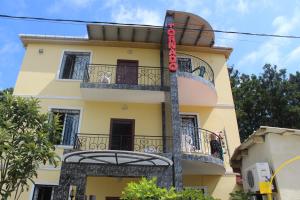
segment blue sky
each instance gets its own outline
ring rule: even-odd
[[[179,0],[110,0],[106,1],[98,0],[1,0],[0,5],[0,13],[2,14],[58,18],[92,20],[131,23],[137,23],[157,25],[162,25],[164,16],[167,9],[171,9],[190,12],[197,14],[208,20],[214,29],[251,32],[258,32],[274,34],[300,35],[300,1],[294,0]],[[266,63],[276,64],[281,68],[286,68],[290,74],[300,70],[300,39],[292,39],[240,36],[232,34],[216,34],[216,45],[233,47],[234,51],[228,61],[228,65],[233,65],[242,72],[259,74],[262,70],[262,66]],[[0,89],[14,86],[22,60],[25,51],[19,39],[18,34],[22,33],[33,34],[49,34],[86,36],[86,27],[83,25],[51,23],[0,19]]]

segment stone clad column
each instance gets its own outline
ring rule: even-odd
[[[178,91],[177,76],[177,72],[170,72],[168,68],[169,66],[169,60],[168,37],[167,32],[168,28],[168,24],[173,23],[174,21],[174,17],[172,13],[167,12],[165,19],[164,26],[163,37],[161,51],[161,62],[162,66],[161,66],[164,70],[164,88],[166,85],[168,89],[166,92],[165,107],[164,112],[165,121],[164,128],[165,132],[165,136],[169,136],[172,137],[172,143],[167,145],[167,150],[172,153],[173,167],[173,185],[177,190],[181,190],[183,186],[182,179],[181,148],[180,117],[179,112]]]
[[[85,200],[86,179],[86,175],[79,165],[78,164],[66,163],[62,163],[59,185],[54,188],[53,200],[68,200],[69,196],[70,186],[76,186],[76,196],[75,200]]]

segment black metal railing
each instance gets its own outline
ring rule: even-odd
[[[161,153],[165,152],[164,145],[165,141],[164,141],[162,136],[152,136],[136,135],[132,136],[122,135],[97,134],[77,134],[74,145],[74,149],[79,150],[116,150],[135,151],[149,153]]]
[[[179,71],[184,72],[192,73],[194,76],[198,76],[208,81],[213,84],[214,84],[214,73],[210,65],[205,61],[200,58],[187,54],[181,53],[177,53]],[[182,59],[181,61],[179,60]]]
[[[181,148],[182,152],[187,153],[196,153],[214,156],[223,160],[223,156],[224,152],[223,150],[224,144],[223,138],[218,134],[208,130],[197,127],[189,126],[182,126],[181,129],[181,137],[182,135]]]
[[[88,64],[85,69],[84,73],[83,82],[89,83],[108,84],[124,84],[131,85],[152,86],[161,86],[161,67],[141,66],[126,66],[122,65],[122,66],[106,64]]]

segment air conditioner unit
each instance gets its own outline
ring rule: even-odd
[[[264,162],[265,163],[256,163],[253,165],[247,168],[243,171],[243,186],[245,191],[255,192],[259,191],[259,183],[269,181],[271,177],[270,169],[268,163]]]

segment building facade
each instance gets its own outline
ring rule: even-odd
[[[128,182],[138,180],[142,177],[157,177],[159,186],[181,189],[185,187],[195,187],[217,198],[229,200],[229,195],[236,187],[236,177],[229,164],[230,154],[240,143],[232,95],[226,62],[233,49],[214,46],[215,36],[209,23],[202,18],[190,13],[174,11],[167,11],[163,27],[133,25],[87,24],[88,38],[57,36],[29,35],[19,35],[26,49],[21,69],[15,86],[14,95],[26,97],[34,97],[40,99],[41,110],[59,115],[63,127],[61,140],[56,146],[57,153],[62,158],[58,168],[46,165],[39,168],[38,176],[28,192],[23,193],[21,199],[44,199],[64,200],[73,195],[79,200],[87,198],[93,199],[108,200],[117,199]]]
[[[258,189],[255,187],[259,181],[268,181],[269,177],[265,180],[259,180],[259,176],[255,176],[255,170],[253,173],[253,181],[249,180],[252,173],[250,172],[257,163],[266,163],[267,167],[266,169],[269,170],[271,175],[280,168],[282,164],[289,160],[299,156],[300,148],[300,130],[283,128],[262,126],[256,131],[235,150],[231,160],[231,164],[234,169],[241,172],[244,191],[253,193],[253,199],[267,199],[266,195],[261,195]],[[300,187],[298,183],[300,178],[299,166],[300,160],[295,160],[281,169],[275,177],[273,184],[273,198],[277,200],[284,200],[299,199],[300,195]]]

